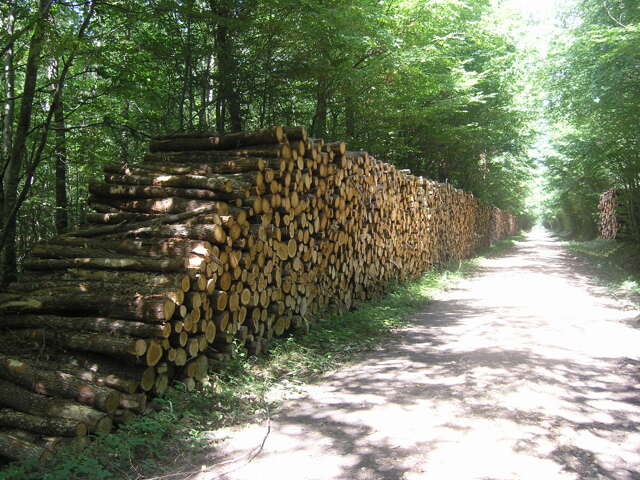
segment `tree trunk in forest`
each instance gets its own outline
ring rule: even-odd
[[[353,98],[348,95],[345,104],[345,133],[349,140],[355,138],[356,123],[355,106]]]
[[[218,78],[218,92],[216,98],[216,131],[222,134],[225,132],[225,114],[224,103],[222,93],[221,80],[222,79]],[[220,77],[220,75],[217,76]]]
[[[54,113],[55,136],[56,136],[54,155],[55,159],[55,191],[56,195],[55,218],[56,231],[59,234],[65,233],[68,228],[68,209],[67,186],[67,153],[65,128],[66,128],[64,112],[63,95],[64,84],[62,82],[58,84],[59,94],[58,100],[53,107]]]
[[[29,133],[41,51],[44,43],[45,35],[45,22],[51,6],[50,0],[39,0],[38,20],[35,25],[33,34],[30,41],[29,50],[25,71],[23,92],[15,137],[8,160],[8,165],[3,179],[4,195],[2,222],[2,234],[6,238],[2,251],[2,258],[0,276],[0,284],[9,283],[15,279],[17,274],[16,243],[16,222],[19,179],[25,153],[27,138]]]
[[[4,63],[2,67],[3,85],[5,96],[3,110],[2,141],[0,163],[0,212],[4,212],[4,192],[3,181],[5,170],[8,165],[9,158],[12,148],[13,124],[15,116],[15,80],[14,57],[14,43],[13,41],[8,45]],[[7,32],[11,37],[14,33],[15,27],[15,2],[10,0],[7,17]]]
[[[207,113],[210,102],[210,96],[211,88],[209,80],[210,79],[212,58],[210,54],[207,57],[206,70],[202,73],[201,84],[201,96],[200,107],[198,115],[198,127],[201,131],[208,127],[208,117]]]
[[[185,128],[185,119],[187,128],[193,131],[193,119],[192,115],[193,103],[191,81],[193,67],[192,42],[192,24],[191,19],[193,4],[192,0],[185,3],[187,11],[185,22],[186,22],[186,37],[184,47],[182,66],[183,70],[181,96],[179,104],[179,128],[182,132]],[[188,102],[189,108],[185,113],[185,106]]]
[[[119,135],[118,143],[120,144],[120,160],[122,164],[128,162],[130,156],[129,151],[129,136],[126,128],[123,128]],[[124,122],[128,123],[129,119],[130,103],[127,98],[124,102],[124,106],[122,114]]]
[[[241,106],[238,90],[238,68],[234,45],[233,33],[226,22],[233,18],[232,7],[233,0],[221,0],[218,4],[211,0],[210,6],[217,16],[223,19],[216,27],[216,51],[218,63],[218,70],[220,101],[219,110],[221,110],[218,121],[218,133],[224,133],[225,110],[229,112],[230,128],[232,132],[240,132],[242,129]]]
[[[311,134],[313,137],[320,138],[326,136],[328,105],[328,80],[322,75],[318,80],[317,84],[316,99],[316,107],[314,116],[312,121]]]

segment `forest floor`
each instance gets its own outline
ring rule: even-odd
[[[272,392],[273,398],[284,399],[266,422],[218,430],[210,434],[211,447],[194,473],[162,478],[221,479],[485,479],[640,479],[640,332],[633,303],[612,297],[609,291],[591,280],[588,264],[560,247],[560,242],[541,231],[533,232],[504,256],[483,260],[477,273],[441,295],[379,349],[361,355],[357,360],[309,385]]]

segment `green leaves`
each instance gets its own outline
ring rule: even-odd
[[[567,172],[550,177],[550,186],[556,193],[557,208],[568,210],[579,217],[575,222],[591,224],[590,230],[595,232],[596,206],[595,194],[614,186],[637,192],[631,196],[637,198],[640,194],[640,135],[637,128],[637,119],[640,112],[640,77],[638,69],[640,62],[640,10],[635,2],[582,0],[577,6],[572,22],[575,26],[565,40],[556,45],[550,57],[547,81],[551,96],[551,117],[558,123],[566,123],[570,126],[569,133],[560,140],[559,147]],[[555,160],[550,163],[552,170],[559,172]],[[600,189],[593,192],[584,189],[584,185]],[[576,179],[582,179],[578,185],[572,185]],[[577,197],[575,192],[581,192],[583,197]],[[557,214],[563,213],[556,209]]]

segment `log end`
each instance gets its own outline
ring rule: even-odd
[[[143,391],[150,391],[153,387],[155,383],[156,375],[156,371],[154,367],[150,367],[144,370],[140,383],[140,386]]]
[[[163,354],[163,350],[160,344],[154,341],[150,341],[146,353],[146,364],[150,367],[155,366],[161,359]]]
[[[94,428],[94,432],[99,433],[110,433],[113,427],[113,423],[112,419],[108,416],[105,416],[99,420],[96,424]]]
[[[119,406],[121,398],[121,394],[116,391],[111,391],[107,396],[104,402],[104,408],[108,414],[112,414],[116,411]]]

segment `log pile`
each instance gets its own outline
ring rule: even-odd
[[[256,354],[266,349],[271,339],[295,328],[306,328],[327,307],[345,311],[360,302],[382,294],[389,282],[410,279],[443,262],[465,258],[476,249],[517,231],[517,218],[483,204],[466,192],[398,170],[363,151],[347,151],[345,143],[310,139],[303,127],[277,128],[219,136],[208,132],[157,137],[142,161],[135,165],[106,164],[103,181],[90,184],[92,209],[89,227],[35,246],[20,280],[0,295],[2,357],[0,361],[0,454],[13,458],[46,454],[53,443],[106,430],[145,411],[148,397],[162,394],[171,382],[178,379],[191,388],[206,377],[210,358],[223,362],[231,357],[234,341]]]
[[[618,235],[619,225],[616,213],[618,209],[618,202],[616,193],[616,189],[611,189],[600,195],[598,207],[599,213],[599,224],[600,236],[604,239],[616,239],[617,235]]]
[[[633,190],[627,189],[613,188],[600,195],[598,207],[599,213],[599,232],[602,239],[617,239],[630,241],[638,238],[638,227],[640,216],[640,212],[637,207],[638,203],[638,192]]]

